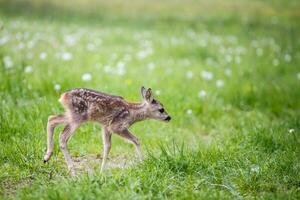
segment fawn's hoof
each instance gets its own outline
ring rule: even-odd
[[[43,161],[45,164],[50,158],[52,154],[53,153],[48,153],[44,156]]]

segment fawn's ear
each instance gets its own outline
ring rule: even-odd
[[[153,98],[152,93],[152,91],[150,87],[147,91],[142,85],[141,89],[141,93],[143,98],[148,102],[152,102]]]
[[[144,86],[142,86],[141,89],[141,95],[144,100],[146,95],[146,90]]]
[[[153,101],[153,97],[151,88],[149,88],[146,92],[145,98],[147,102],[151,103]]]

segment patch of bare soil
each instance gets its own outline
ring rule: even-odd
[[[99,155],[85,155],[87,156],[73,157],[74,165],[74,167],[77,173],[83,172],[91,174],[96,171],[100,171],[100,167],[102,162],[102,157]],[[115,168],[124,169],[134,165],[134,164],[138,162],[138,161],[131,157],[127,156],[114,156],[116,157],[111,157],[107,159],[106,164],[106,169],[113,169]]]
[[[3,191],[4,196],[12,196],[17,193],[16,192],[19,187],[24,187],[22,186],[30,185],[32,183],[32,179],[28,178],[24,178],[26,179],[22,179],[17,181],[8,181],[10,180],[5,181],[0,184],[1,190],[2,193]]]

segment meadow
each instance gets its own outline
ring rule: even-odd
[[[128,1],[66,0],[40,1],[36,0],[18,1],[1,0],[0,8],[0,199],[300,199],[300,8],[300,2],[295,0],[285,1],[276,0],[252,1],[219,0],[155,1],[138,0]],[[56,128],[54,154],[48,163],[43,164],[43,157],[46,150],[46,128],[48,116],[62,113],[63,109],[58,101],[60,94],[69,89],[83,87],[121,96],[130,101],[141,101],[140,86],[151,87],[156,98],[162,102],[172,118],[168,124],[152,120],[138,123],[130,129],[140,140],[145,159],[139,163],[135,158],[134,146],[113,135],[111,151],[107,169],[101,175],[100,168],[102,151],[101,128],[100,124],[88,123],[79,128],[68,144],[69,151],[77,166],[78,175],[70,178],[57,139],[64,126]]]

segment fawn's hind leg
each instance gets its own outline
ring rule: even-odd
[[[52,115],[48,117],[47,130],[47,152],[44,157],[44,163],[48,161],[50,158],[53,152],[53,136],[55,127],[59,124],[63,124],[67,122],[65,115]]]
[[[67,148],[67,143],[70,137],[75,131],[78,127],[79,127],[80,123],[76,123],[72,122],[68,124],[67,124],[64,129],[62,133],[60,135],[59,140],[60,144],[60,148],[63,153],[65,160],[69,170],[70,170],[72,174],[73,172],[72,173],[73,168],[73,163],[70,155]]]
[[[101,167],[101,171],[102,173],[105,167],[106,163],[106,162],[109,152],[111,148],[111,133],[108,129],[107,127],[103,127],[102,135],[103,143],[103,157]]]

